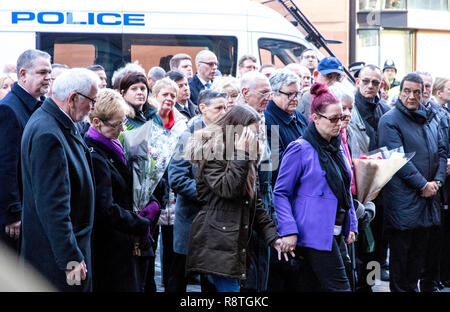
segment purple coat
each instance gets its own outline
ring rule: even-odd
[[[297,245],[322,250],[331,251],[338,200],[328,185],[325,176],[325,171],[321,168],[317,152],[310,143],[303,139],[299,139],[290,143],[284,153],[276,183],[273,197],[278,223],[277,227],[280,237],[297,233]],[[352,207],[347,211],[343,227],[343,233],[346,239],[351,231],[357,233],[357,222],[352,200]],[[346,161],[349,175],[351,175],[351,169]]]

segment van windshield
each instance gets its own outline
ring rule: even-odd
[[[270,63],[275,65],[275,67],[280,68],[290,63],[299,63],[301,54],[306,48],[304,45],[294,42],[277,39],[267,38],[260,38],[258,41],[258,46],[261,60],[261,64],[268,64]]]
[[[108,86],[112,86],[110,80],[115,70],[130,62],[137,62],[148,72],[151,67],[159,66],[168,71],[170,58],[177,53],[185,53],[191,56],[194,74],[196,72],[195,63],[195,56],[200,50],[208,49],[214,52],[218,58],[219,66],[218,70],[224,75],[236,75],[237,53],[237,38],[230,36],[179,35],[127,34],[46,33],[37,33],[37,48],[51,54],[53,63],[65,64],[70,67],[85,67],[95,64],[103,65],[108,78]]]

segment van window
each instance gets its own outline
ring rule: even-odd
[[[260,38],[258,41],[258,46],[262,65],[270,63],[275,65],[276,68],[280,68],[290,63],[299,63],[299,59],[301,54],[306,47],[304,45],[294,42],[276,39],[268,38]]]
[[[208,49],[215,53],[218,59],[220,72],[224,75],[231,75],[235,76],[235,71],[237,60],[237,38],[228,36],[205,36],[167,35],[126,35],[123,41],[124,51],[129,51],[130,55],[124,57],[133,61],[138,60],[141,65],[148,71],[153,66],[159,66],[163,68],[167,71],[169,70],[169,61],[172,56],[178,53],[185,53],[191,56],[193,65],[193,71],[196,72],[195,63],[195,57],[198,52],[204,49]]]
[[[224,75],[236,75],[237,53],[237,37],[228,36],[168,35],[110,34],[45,33],[37,33],[37,48],[47,52],[52,56],[52,62],[65,64],[71,67],[85,67],[95,63],[104,66],[108,79],[108,86],[111,86],[110,80],[115,70],[130,62],[138,61],[147,73],[152,66],[160,66],[169,71],[169,61],[172,56],[178,53],[186,53],[192,57],[193,69],[195,73],[195,56],[201,49],[208,49],[214,52],[218,58],[220,72]]]

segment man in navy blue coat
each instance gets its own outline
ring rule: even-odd
[[[40,105],[49,89],[51,76],[50,54],[37,50],[27,50],[20,55],[17,62],[18,80],[12,87],[11,91],[0,103],[0,142],[0,241],[19,252],[19,238],[21,230],[22,194],[22,186],[20,160],[20,145],[23,131],[28,120],[32,114]]]
[[[212,52],[208,50],[201,50],[196,56],[195,60],[197,72],[189,81],[189,86],[191,94],[190,98],[193,103],[197,105],[198,97],[200,92],[204,89],[209,89],[211,86],[217,70],[219,64],[216,55]]]
[[[23,235],[21,256],[32,265],[60,291],[88,291],[92,290],[91,247],[91,234],[93,225],[95,194],[90,152],[74,124],[83,119],[93,107],[100,81],[97,75],[88,69],[78,68],[68,70],[56,78],[53,85],[51,98],[47,98],[40,108],[33,114],[24,130],[21,147],[22,155],[22,175],[24,195],[22,223]]]
[[[424,86],[423,81],[419,75],[412,73],[405,76],[401,82],[399,98],[396,103],[394,108],[382,116],[378,124],[379,137],[379,146],[385,146],[390,150],[399,147],[403,147],[405,153],[415,153],[414,157],[399,170],[382,190],[384,205],[384,221],[389,232],[390,264],[390,292],[418,291],[417,287],[422,268],[423,262],[428,256],[427,247],[437,243],[429,238],[431,228],[440,224],[441,220],[440,198],[437,194],[445,179],[447,158],[446,147],[447,143],[443,140],[439,122],[435,118],[436,111],[428,110],[421,104]],[[429,291],[433,289],[422,289],[420,291]]]

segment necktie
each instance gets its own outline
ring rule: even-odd
[[[212,85],[208,82],[206,82],[205,87],[207,89],[209,89],[211,86]]]

